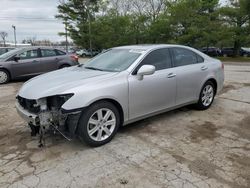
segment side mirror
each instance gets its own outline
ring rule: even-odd
[[[20,57],[19,56],[15,56],[14,59],[14,61],[18,62],[20,59]]]
[[[145,75],[151,75],[155,73],[155,68],[156,70],[155,66],[151,65],[144,65],[138,70],[137,75],[139,80],[142,80]]]

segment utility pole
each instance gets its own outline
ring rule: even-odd
[[[89,46],[91,54],[91,56],[93,56],[92,45],[92,38],[91,34],[92,36],[91,25],[91,20],[89,8],[90,2],[90,0],[88,0],[87,3],[87,14],[88,18],[89,32]]]
[[[17,45],[16,38],[16,26],[12,25],[12,27],[14,30],[14,36],[15,44],[15,48],[17,46],[16,43]]]
[[[66,19],[65,24],[65,29],[66,43],[66,52],[68,52],[68,23]]]

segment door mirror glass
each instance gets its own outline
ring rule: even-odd
[[[147,75],[151,75],[154,74],[156,69],[155,66],[151,65],[144,65],[138,70],[137,75],[141,81],[143,78],[143,76]]]

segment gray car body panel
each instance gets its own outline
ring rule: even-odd
[[[224,80],[224,73],[222,67],[222,63],[218,60],[212,58],[192,48],[178,45],[148,45],[143,46],[126,46],[117,48],[125,48],[133,50],[140,51],[141,55],[127,70],[118,73],[110,72],[105,72],[93,70],[88,70],[83,67],[73,67],[53,72],[39,76],[25,83],[18,93],[21,97],[29,99],[41,99],[49,96],[74,93],[74,95],[63,104],[62,108],[66,110],[72,110],[87,107],[93,103],[100,100],[107,99],[114,100],[121,105],[123,111],[124,125],[143,118],[159,113],[174,109],[184,105],[194,103],[198,101],[201,89],[205,82],[210,79],[216,80],[217,84],[217,93],[222,89]],[[177,47],[186,48],[198,54],[204,58],[204,62],[180,67],[175,67],[158,71],[152,75],[146,76],[140,81],[137,75],[133,75],[132,72],[151,51],[162,48],[170,48]],[[175,78],[167,78],[170,73],[176,74]],[[204,65],[206,69],[203,71]]]
[[[54,50],[54,48],[46,47],[28,47],[24,48],[21,48],[14,51],[12,55],[4,59],[0,59],[0,68],[7,70],[10,74],[11,75],[11,79],[15,79],[25,77],[34,76],[45,73],[51,71],[56,70],[60,68],[60,66],[67,64],[67,65],[72,66],[77,64],[77,62],[73,62],[70,57],[71,56],[66,53],[65,55],[60,55],[49,57],[41,57],[29,59],[20,60],[17,62],[13,60],[10,60],[11,58],[20,54],[26,51],[40,49],[50,49]]]

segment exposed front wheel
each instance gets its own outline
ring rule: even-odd
[[[10,78],[10,77],[9,73],[5,70],[1,70],[0,68],[0,84],[4,84],[9,82]]]
[[[112,103],[104,101],[93,104],[89,107],[83,112],[81,117],[80,118],[78,126],[78,134],[81,140],[91,146],[100,146],[109,142],[115,135],[117,131],[120,124],[120,117],[119,113],[117,109]]]
[[[209,81],[207,82],[206,82],[202,88],[199,99],[198,104],[197,102],[196,107],[200,110],[205,110],[209,108],[212,104],[214,100],[215,94],[215,87],[213,83],[214,82]]]

